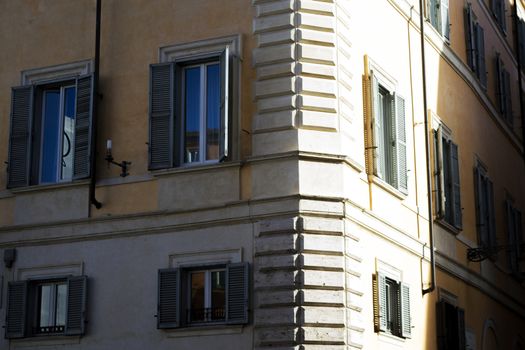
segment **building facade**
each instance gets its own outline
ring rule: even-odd
[[[5,329],[1,349],[325,349],[525,349],[525,253],[522,212],[525,208],[524,96],[522,82],[525,63],[525,2],[504,0],[424,0],[376,0],[211,0],[103,1],[8,0],[0,2],[0,157],[5,160],[5,172],[0,172],[0,284],[0,315]]]

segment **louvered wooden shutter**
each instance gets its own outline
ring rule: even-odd
[[[412,328],[411,322],[410,299],[410,290],[408,285],[402,282],[400,285],[401,292],[400,290],[401,304],[401,336],[405,338],[411,338],[411,326]]]
[[[65,334],[70,335],[80,335],[85,333],[86,302],[87,302],[87,276],[76,276],[68,278],[68,288],[67,311]]]
[[[380,331],[387,331],[388,325],[387,312],[386,308],[387,304],[387,298],[386,277],[378,272],[377,277],[377,294],[378,300],[377,298],[378,310],[378,323]]]
[[[76,86],[76,104],[75,127],[73,166],[73,179],[82,179],[90,176],[91,166],[91,137],[92,133],[93,101],[93,74],[82,76],[77,79]]]
[[[26,326],[26,316],[27,300],[28,282],[25,281],[8,282],[7,299],[7,309],[5,333],[5,337],[11,339],[18,338],[22,338],[25,336]]]
[[[488,220],[489,226],[488,224],[489,236],[489,245],[491,249],[492,253],[496,253],[497,242],[496,231],[495,214],[494,197],[493,188],[493,184],[491,180],[487,178],[487,196],[488,216]]]
[[[396,172],[397,184],[397,188],[404,193],[408,193],[407,172],[407,153],[406,134],[405,111],[405,99],[395,93],[395,104],[396,114],[395,123],[396,121],[395,129],[396,133],[395,144],[395,154],[393,155],[396,159],[396,166],[394,170]]]
[[[371,95],[373,107],[372,110],[372,137],[373,159],[373,173],[377,176],[384,179],[385,171],[383,168],[385,162],[384,141],[383,143],[384,134],[382,126],[383,122],[382,118],[379,98],[379,84],[377,79],[371,71]]]
[[[181,309],[180,305],[181,301],[181,284],[180,269],[161,269],[158,273],[158,289],[157,322],[157,328],[161,329],[164,328],[175,328],[180,326],[180,315]]]
[[[452,194],[453,224],[457,229],[462,229],[462,210],[461,205],[460,182],[459,163],[458,146],[452,142],[450,142],[451,164]]]
[[[362,83],[363,83],[363,98],[364,128],[365,150],[366,173],[370,175],[374,173],[374,164],[373,166],[374,159],[373,138],[373,110],[372,87],[371,76],[364,75]]]
[[[228,324],[244,324],[248,323],[249,315],[248,317],[249,297],[249,264],[245,262],[243,263],[238,263],[228,264],[226,268],[227,274],[227,302],[226,319]]]
[[[495,57],[496,81],[496,91],[499,110],[500,113],[504,113],[504,97],[503,84],[502,63],[501,58],[499,53],[497,53]]]
[[[487,211],[486,206],[486,182],[484,176],[482,176],[480,168],[476,166],[474,175],[475,183],[475,192],[477,228],[479,239],[479,245],[486,248],[489,244],[488,239],[488,226],[486,214]]]
[[[450,25],[449,4],[449,0],[441,0],[441,16],[442,26],[441,28],[442,34],[446,39],[450,39]]]
[[[505,5],[505,1],[501,0],[492,0],[492,10],[497,20],[497,22],[501,29],[506,33],[506,20]]]
[[[444,161],[443,154],[443,141],[442,128],[440,125],[436,133],[436,149],[437,153],[438,179],[438,217],[442,220],[445,216],[445,208],[446,204],[445,187]]]
[[[175,63],[163,63],[159,64],[150,65],[150,92],[149,115],[149,170],[158,169],[173,167],[174,137],[174,132],[175,90],[174,78],[175,76]]]
[[[458,307],[456,308],[457,312],[457,331],[458,349],[462,350],[466,349],[465,320],[465,313],[464,309]]]
[[[12,89],[11,106],[11,114],[9,143],[8,166],[8,179],[7,188],[13,188],[27,186],[29,185],[30,171],[30,164],[31,134],[33,114],[33,90],[32,86],[17,87]]]
[[[511,94],[511,78],[509,73],[507,70],[503,69],[503,90],[504,100],[503,102],[505,107],[504,108],[505,113],[504,114],[506,122],[510,124],[511,126],[513,123],[512,105]]]
[[[436,313],[437,323],[436,321],[437,330],[436,328],[437,334],[438,350],[447,350],[447,330],[446,317],[447,303],[442,300],[436,303]]]
[[[476,24],[477,55],[478,57],[478,77],[483,88],[487,88],[487,76],[485,58],[484,35],[484,31],[482,27],[478,24]]]
[[[474,71],[476,71],[476,62],[475,55],[476,57],[475,48],[474,25],[473,20],[473,12],[470,3],[467,3],[465,10],[465,26],[467,54],[467,62],[470,68]]]
[[[505,200],[505,210],[507,227],[508,247],[507,251],[508,255],[508,261],[510,269],[514,273],[516,272],[517,262],[517,250],[516,229],[516,225],[514,211],[512,206],[509,200]]]
[[[440,20],[439,13],[440,15],[439,8],[439,0],[430,0],[427,2],[428,6],[428,16],[431,23],[436,29],[440,28]]]
[[[220,95],[221,99],[220,112],[220,129],[219,152],[219,161],[227,160],[229,156],[230,120],[230,79],[231,81],[230,72],[230,57],[229,48],[228,45],[222,53],[220,59],[221,90]]]

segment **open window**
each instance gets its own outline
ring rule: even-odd
[[[367,58],[367,65],[364,77],[365,132],[365,139],[367,154],[367,171],[404,194],[408,194],[407,157],[407,147],[405,111],[405,100],[396,90],[396,82]]]
[[[8,188],[22,187],[31,185],[60,183],[90,177],[93,89],[93,75],[85,75],[51,81],[38,82],[12,89],[8,166]]]
[[[232,159],[232,152],[235,106],[237,86],[236,82],[237,60],[239,48],[238,37],[215,39],[208,41],[177,45],[161,49],[161,63],[150,65],[150,99],[149,168],[152,170],[199,164],[216,163]]]
[[[462,230],[462,213],[460,187],[459,158],[458,146],[452,140],[450,130],[444,125],[440,123],[437,128],[433,131],[434,159],[434,189],[436,204],[437,219],[449,225],[458,230]]]
[[[158,275],[159,286],[158,291],[158,305],[157,324],[158,328],[172,328],[187,327],[199,325],[230,324],[246,324],[248,320],[248,293],[249,265],[245,263],[232,263],[227,264],[165,269],[159,270]]]
[[[62,278],[27,280],[8,283],[7,312],[5,332],[6,338],[18,338],[53,335],[82,335],[85,331],[85,323],[87,280],[87,276],[72,276]]]

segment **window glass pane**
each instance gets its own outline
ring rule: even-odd
[[[45,327],[52,326],[51,314],[52,300],[52,285],[42,285],[40,288],[40,308],[39,327]]]
[[[201,68],[198,67],[184,69],[184,83],[185,81],[184,92],[185,96],[184,103],[185,107],[184,118],[185,129],[184,140],[184,162],[187,163],[195,162],[200,160],[200,152],[199,148],[200,142],[200,136],[199,132],[200,128],[200,116],[201,112],[200,108],[201,96]]]
[[[69,87],[65,89],[64,104],[63,131],[62,140],[61,179],[71,179],[73,171],[73,154],[75,123],[75,111],[76,91],[76,87]]]
[[[60,90],[44,91],[43,121],[42,126],[43,130],[42,135],[42,141],[41,174],[40,178],[42,183],[51,183],[57,181],[57,170],[59,142],[60,112]]]
[[[67,287],[66,283],[57,285],[56,298],[56,326],[65,326],[66,314]]]
[[[211,319],[214,320],[219,320],[225,318],[225,299],[226,295],[225,290],[225,271],[223,270],[221,271],[212,271],[211,274],[211,308],[212,306]]]
[[[190,274],[190,299],[190,321],[205,321],[205,272],[194,272]]]
[[[450,223],[453,223],[452,212],[453,199],[452,196],[452,187],[451,168],[450,159],[451,155],[450,144],[444,137],[443,140],[443,168],[444,172],[445,194],[445,220]]]
[[[218,159],[219,155],[219,139],[220,117],[220,94],[221,90],[220,81],[220,67],[218,63],[206,66],[207,71],[206,112],[206,160],[211,160]]]

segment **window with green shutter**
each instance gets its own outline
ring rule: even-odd
[[[374,175],[406,195],[408,192],[407,160],[406,115],[405,99],[400,94],[395,91],[395,84],[390,81],[384,74],[372,70],[369,74],[370,78],[370,84],[365,84],[371,91],[364,92],[366,96],[370,96],[370,102],[371,110],[366,113],[367,125],[370,125],[371,140],[366,142],[372,142],[366,147],[373,149],[371,162],[374,163],[369,167]]]
[[[486,168],[481,165],[479,162],[474,171],[475,198],[476,210],[476,222],[478,237],[478,242],[479,246],[485,249],[490,255],[495,256],[497,248],[494,197],[493,184],[489,177],[488,177]]]
[[[71,276],[70,277],[51,279],[9,282],[7,298],[6,338],[12,339],[37,336],[56,335],[81,335],[85,333],[87,290],[87,276]]]
[[[467,63],[479,81],[481,86],[486,89],[487,85],[487,78],[485,54],[484,31],[479,23],[470,3],[467,3],[465,10],[465,26],[467,54]]]
[[[505,1],[503,0],[491,0],[491,11],[494,18],[500,29],[505,33],[506,33],[506,14]]]
[[[506,70],[500,55],[501,54],[497,53],[495,58],[496,82],[496,91],[498,106],[499,111],[504,120],[512,127],[513,121],[512,103],[511,96],[511,82],[510,73]]]
[[[93,97],[93,75],[88,75],[67,78],[54,81],[37,82],[12,89],[8,165],[8,188],[22,187],[31,185],[59,183],[90,177],[91,161],[91,144]]]
[[[462,230],[462,213],[461,200],[459,154],[457,145],[451,140],[451,133],[445,125],[441,124],[434,132],[434,186],[435,190],[437,218],[445,222],[458,230]]]
[[[520,279],[525,279],[525,250],[522,226],[522,213],[514,206],[514,202],[511,198],[507,198],[505,202],[506,232],[507,230],[507,248],[508,266],[513,275]]]
[[[232,263],[224,265],[216,265],[165,269],[159,270],[158,293],[157,327],[161,329],[185,327],[195,325],[232,324],[248,324],[249,290],[249,267],[248,263]]]
[[[411,330],[412,326],[411,322],[410,303],[410,289],[408,285],[382,273],[378,273],[373,276],[374,317],[374,324],[376,332],[383,332],[404,338],[411,338]]]
[[[448,40],[450,40],[450,23],[449,4],[449,0],[428,0],[428,17],[431,24],[442,36]]]

